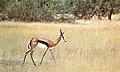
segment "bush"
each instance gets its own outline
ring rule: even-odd
[[[6,8],[6,12],[4,9],[5,13],[4,14],[6,19],[8,20],[23,21],[44,21],[44,20],[48,21],[52,21],[53,19],[52,14],[53,13],[48,10],[49,9],[45,9],[46,7],[47,6],[41,7],[39,7],[33,4],[33,2],[29,1],[28,1],[24,0],[26,1],[22,1],[15,3],[11,2],[6,5],[7,7]]]

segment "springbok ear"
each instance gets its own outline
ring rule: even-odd
[[[62,29],[60,29],[60,34],[63,34]]]
[[[62,32],[63,35],[65,32]]]
[[[62,33],[62,30],[60,28],[60,33]]]
[[[62,29],[60,29],[60,34],[62,35],[66,32],[62,32]]]

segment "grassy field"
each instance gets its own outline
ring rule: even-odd
[[[120,72],[120,21],[100,21],[94,20],[96,21],[81,21],[80,24],[70,24],[64,23],[66,24],[62,24],[56,23],[58,24],[52,23],[33,23],[13,22],[0,22],[0,72]],[[54,40],[58,37],[60,27],[64,32],[65,30],[65,37],[67,41],[67,44],[63,41],[60,42],[58,46],[56,46],[54,50],[53,49],[56,60],[56,64],[54,61],[51,56],[49,52],[47,54],[43,62],[43,65],[36,67],[35,68],[28,54],[25,65],[23,67],[21,66],[25,51],[27,50],[27,46],[28,40],[34,36],[39,36],[43,38]],[[45,50],[44,49],[36,48],[36,50],[34,54],[34,58],[37,65],[39,64],[41,58],[43,53]]]

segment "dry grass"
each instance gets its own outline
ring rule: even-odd
[[[46,23],[48,24],[40,23],[35,23],[9,22],[1,22],[0,25],[0,71],[3,72],[120,72],[120,21],[100,21],[94,20],[96,21],[80,21],[81,25],[75,24],[76,25],[70,24],[53,24]],[[49,39],[55,40],[56,38],[59,34],[59,30],[60,28],[64,30],[67,43],[64,43],[62,40],[60,43],[54,50],[54,54],[57,62],[55,64],[48,52],[46,56],[42,66],[34,67],[31,60],[29,54],[28,56],[25,64],[23,67],[21,66],[24,54],[27,48],[27,43],[30,38],[34,36],[38,36]],[[44,49],[41,49],[37,48],[34,54],[34,57],[36,64],[39,64],[40,59],[43,53]]]

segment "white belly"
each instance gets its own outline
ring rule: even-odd
[[[40,43],[38,43],[37,47],[42,48],[46,48],[48,47],[44,44]]]

